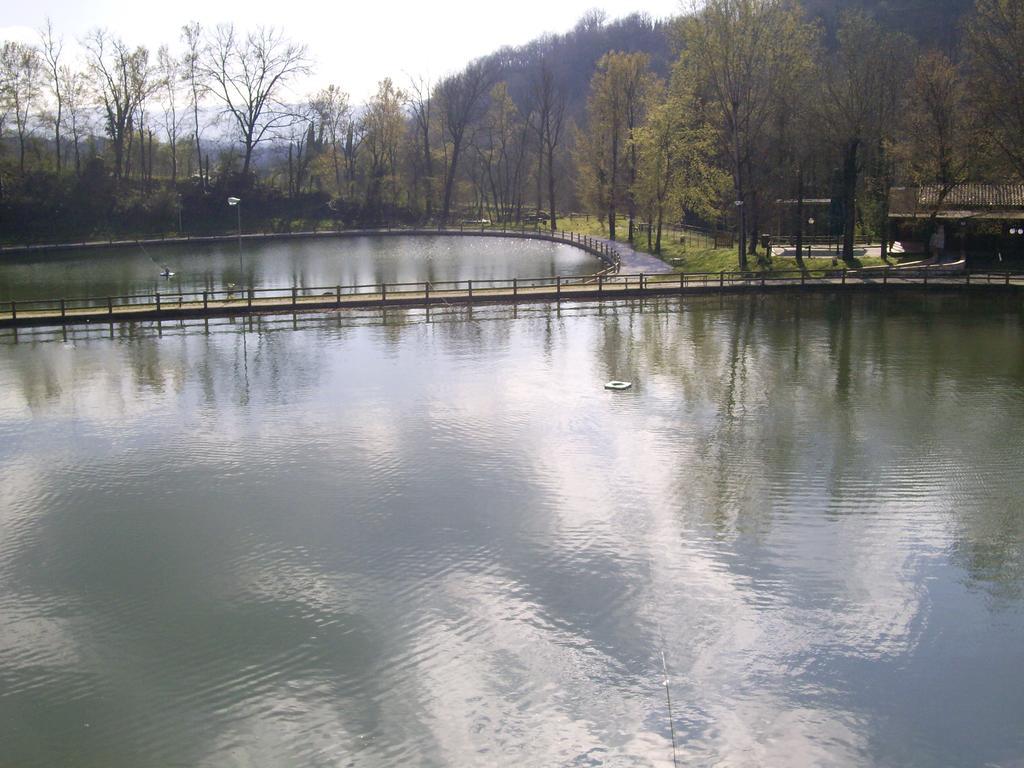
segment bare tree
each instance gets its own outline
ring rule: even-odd
[[[442,103],[442,115],[446,165],[443,198],[442,219],[445,223],[449,222],[458,165],[469,127],[479,119],[492,82],[492,75],[485,63],[477,61],[471,64],[461,73],[448,78],[439,85],[438,94]]]
[[[56,170],[57,175],[61,175],[62,167],[62,151],[61,132],[64,102],[62,88],[62,80],[60,76],[61,60],[63,49],[63,38],[55,36],[51,19],[47,15],[44,29],[40,31],[40,38],[42,46],[42,56],[46,66],[50,89],[55,101],[55,110],[53,118]]]
[[[290,78],[310,72],[305,46],[288,41],[282,33],[272,28],[260,27],[243,38],[237,33],[233,23],[216,27],[208,49],[204,69],[212,88],[234,126],[243,151],[242,176],[249,176],[253,151],[262,142],[294,121],[294,111],[284,100],[284,90]]]
[[[531,80],[531,84],[539,143],[538,151],[546,158],[547,174],[548,200],[550,215],[550,228],[554,232],[557,228],[555,155],[563,135],[566,118],[566,95],[564,89],[558,82],[547,55],[543,55],[540,61],[537,70]],[[538,165],[539,171],[543,164],[542,160]]]
[[[81,143],[90,130],[91,118],[93,114],[89,97],[88,80],[85,74],[65,65],[60,68],[59,75],[64,102],[64,124],[71,136],[76,175],[81,174]]]
[[[157,57],[163,117],[163,125],[170,151],[172,184],[177,183],[178,171],[178,139],[184,117],[180,107],[180,92],[182,77],[182,62],[169,51],[167,45],[162,45],[158,50]]]
[[[0,54],[0,84],[3,90],[2,97],[13,114],[19,143],[19,173],[25,175],[25,159],[27,142],[31,134],[31,125],[32,111],[41,90],[42,62],[38,52],[33,46],[17,42],[4,42]]]
[[[482,170],[480,177],[485,197],[489,196],[494,205],[495,218],[502,221],[510,220],[520,194],[525,163],[527,134],[515,103],[509,95],[507,84],[502,82],[494,86],[490,95],[490,106],[473,141]]]
[[[411,111],[419,149],[418,156],[422,164],[422,180],[425,217],[429,220],[433,215],[434,179],[433,160],[430,137],[432,113],[432,93],[430,83],[422,79],[411,80],[410,89],[407,93],[408,105]]]
[[[102,101],[106,131],[113,145],[115,164],[115,178],[120,179],[125,169],[126,159],[126,145],[130,139],[137,111],[147,92],[149,73],[148,51],[142,46],[132,50],[120,39],[110,37],[109,33],[102,29],[96,29],[89,34],[84,44],[89,55],[89,65]]]
[[[202,65],[202,60],[204,49],[202,29],[198,22],[191,22],[182,27],[181,37],[185,45],[185,52],[182,61],[182,78],[188,84],[193,118],[193,137],[199,173],[203,189],[207,188],[208,180],[203,171],[203,158],[201,146],[199,109],[201,100],[207,91]]]

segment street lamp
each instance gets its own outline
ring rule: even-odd
[[[811,249],[813,245],[814,231],[813,226],[814,228],[815,220],[813,216],[808,218],[807,222],[811,228],[811,241],[808,246],[807,250],[808,258],[810,258],[812,254]]]
[[[228,205],[232,207],[236,207],[237,215],[238,249],[240,272],[240,285],[241,285],[244,269],[242,261],[241,238],[241,221],[240,216],[241,208],[240,204],[241,202],[240,198],[231,196],[227,200]]]

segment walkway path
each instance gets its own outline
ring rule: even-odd
[[[1024,290],[1024,274],[996,273],[958,275],[921,269],[917,271],[851,272],[819,277],[803,275],[769,276],[738,273],[653,275],[635,274],[455,282],[443,284],[419,283],[324,288],[260,289],[236,292],[221,291],[95,299],[61,299],[42,301],[0,303],[0,327],[44,326],[148,320],[176,319],[373,307],[382,308],[484,303],[508,303],[614,300],[664,296],[792,291],[831,292],[853,290]]]
[[[626,242],[613,241],[602,238],[593,238],[599,242],[605,243],[609,248],[617,249],[620,260],[620,270],[624,272],[652,274],[667,274],[676,272],[671,266],[655,256],[638,251]]]

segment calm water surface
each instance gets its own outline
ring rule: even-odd
[[[0,301],[72,297],[100,297],[159,292],[223,290],[230,284],[248,287],[308,287],[429,281],[505,279],[590,274],[603,268],[598,258],[568,244],[510,238],[458,236],[381,236],[375,237],[288,239],[243,242],[240,256],[237,242],[181,244],[158,246],[135,246],[62,252],[41,260],[38,254],[0,258]],[[159,276],[164,265],[176,274],[168,280]]]
[[[224,322],[125,326],[106,331],[32,332],[0,340],[0,766],[672,765],[662,659],[667,660],[680,765],[1020,766],[1024,757],[1024,315],[1018,301],[904,296],[894,303],[880,298],[714,299],[633,305],[422,312],[257,319],[249,326]],[[611,377],[635,381],[629,393],[603,390]]]

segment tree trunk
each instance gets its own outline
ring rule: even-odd
[[[616,241],[616,204],[618,157],[618,135],[613,135],[612,142],[610,183],[608,192],[609,200],[608,214],[609,218],[609,230],[610,240]]]
[[[859,139],[854,139],[849,142],[844,153],[843,174],[844,221],[843,236],[843,248],[842,257],[845,262],[852,263],[854,258],[854,239],[856,220],[857,157],[859,145]]]
[[[657,215],[657,223],[656,238],[654,252],[660,256],[662,251],[662,241],[663,219],[663,205],[659,203]]]
[[[557,230],[556,197],[556,181],[554,171],[554,148],[549,140],[548,149],[548,185],[550,216],[550,230],[553,232]]]
[[[459,157],[461,141],[455,141],[453,144],[451,163],[445,181],[444,197],[443,201],[442,220],[444,224],[448,224],[450,217],[451,205],[458,159]]]
[[[61,140],[60,129],[62,118],[62,102],[59,86],[56,94],[57,104],[57,114],[55,122],[55,141],[56,163],[56,170],[57,176],[61,176],[62,170]]]
[[[172,170],[172,186],[176,185],[178,172],[177,163],[177,141],[176,136],[170,139],[170,146]]]
[[[542,139],[539,139],[538,163],[536,183],[536,214],[539,222],[539,217],[543,208],[543,200],[542,195],[543,181],[544,152]]]
[[[243,184],[246,184],[249,176],[249,174],[253,149],[253,145],[251,141],[247,141],[245,147],[245,152],[243,166],[242,170]]]
[[[801,165],[798,169],[797,192],[796,225],[795,237],[796,255],[796,261],[798,269],[802,272],[807,271],[803,259],[803,236],[804,214],[804,184],[803,169]]]

